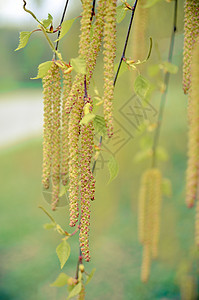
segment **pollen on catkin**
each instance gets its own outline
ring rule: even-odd
[[[193,207],[196,197],[198,183],[199,173],[199,132],[198,128],[199,122],[199,43],[197,42],[194,48],[192,61],[191,68],[191,85],[189,95],[189,110],[190,108],[189,116],[190,118],[188,136],[188,162],[186,174],[186,202],[188,207]]]
[[[141,276],[142,281],[146,282],[148,279],[150,271],[150,262],[152,258],[156,258],[158,254],[159,231],[160,225],[160,213],[162,194],[161,190],[162,186],[162,178],[161,173],[158,169],[155,168],[145,171],[142,177],[139,196],[139,214],[138,221],[139,239],[143,246],[143,258]]]
[[[114,85],[114,63],[116,48],[116,0],[106,0],[106,7],[104,21],[105,21],[104,28],[104,46],[103,44],[104,49],[103,53],[104,55],[104,94],[103,98],[104,104],[104,116],[108,135],[110,138],[113,134],[113,107]]]
[[[93,153],[94,141],[94,129],[93,120],[88,123],[81,126],[80,141],[81,141],[80,160],[81,176],[80,174],[81,184],[81,188],[80,192],[81,198],[81,213],[80,232],[79,237],[80,241],[80,245],[82,253],[86,261],[90,261],[89,238],[90,216],[90,203],[91,199],[93,200],[95,189],[95,180],[91,170],[91,161]],[[90,112],[92,112],[92,103],[90,98],[88,96],[85,103],[90,103]]]
[[[43,186],[46,190],[47,189],[49,188],[51,172],[51,163],[52,143],[52,84],[53,80],[52,75],[52,71],[50,68],[47,75],[43,78],[42,82],[43,86],[43,97],[44,111],[43,132],[43,171],[42,180]]]
[[[78,221],[79,213],[79,204],[78,206],[79,198],[79,141],[80,123],[82,111],[84,103],[83,97],[79,96],[76,103],[73,108],[70,114],[69,123],[69,158],[69,182],[70,180],[69,188],[69,192],[70,214],[70,226],[74,227],[77,221]]]
[[[62,184],[65,185],[67,184],[68,180],[68,170],[69,156],[68,149],[69,151],[68,140],[68,131],[69,115],[65,110],[66,106],[66,102],[71,89],[72,83],[72,78],[71,73],[66,73],[68,74],[63,73],[63,85],[62,104],[62,159],[61,168]]]
[[[84,0],[82,3],[83,10],[81,20],[81,32],[79,44],[79,53],[82,57],[86,58],[85,59],[87,63],[89,51],[90,45],[90,35],[91,21],[92,3],[94,1],[88,0]]]
[[[185,1],[184,14],[184,43],[183,64],[183,85],[184,93],[187,94],[189,90],[190,86],[191,76],[191,72],[190,68],[193,51],[193,48],[196,41],[199,36],[199,1],[197,0],[187,0]]]
[[[61,154],[61,78],[59,68],[56,64],[54,64],[53,75],[53,91],[52,95],[53,99],[53,104],[52,125],[52,209],[54,210],[59,200],[60,180],[60,176]]]

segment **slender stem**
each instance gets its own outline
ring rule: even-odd
[[[34,19],[41,25],[43,24],[37,19],[37,18],[34,13],[27,9],[26,8],[26,4],[27,4],[25,0],[23,0],[24,3],[23,8],[27,13],[31,14]]]
[[[56,224],[56,222],[54,218],[50,215],[44,207],[40,206],[37,206],[41,209],[42,209],[45,214],[50,218],[52,222]]]
[[[70,0],[66,0],[66,2],[63,13],[61,19],[59,26],[60,28],[62,24],[63,23],[67,8],[69,1]],[[58,50],[59,43],[59,39],[58,41],[60,34],[61,30],[59,30],[57,36],[57,41],[55,46],[55,50]],[[54,59],[56,60],[56,52],[54,55]]]
[[[95,8],[96,0],[93,0],[93,3],[92,8],[90,21],[92,21],[93,17],[95,14]]]
[[[58,56],[61,61],[62,59],[60,52],[59,54],[58,52],[55,48],[52,42],[48,36],[44,28],[44,27],[39,25],[40,30],[41,29],[45,36],[52,50],[55,54],[56,55]]]
[[[131,17],[128,29],[126,38],[122,54],[120,60],[117,71],[115,76],[114,83],[113,85],[115,86],[118,76],[122,62],[125,57],[126,49],[127,47],[130,34],[130,33],[132,26],[133,21],[136,8],[138,1],[139,0],[136,0],[133,7],[132,6],[131,12],[132,10]]]
[[[77,265],[75,278],[78,279],[79,275],[78,277],[79,273],[79,265],[82,264],[82,258],[83,260],[81,248],[79,248],[79,255]]]
[[[114,87],[115,87],[117,80],[118,76],[121,66],[122,62],[125,57],[126,49],[128,44],[130,33],[132,26],[133,21],[136,8],[138,1],[139,0],[135,0],[135,2],[132,8],[131,9],[132,12],[131,15],[130,23],[129,24],[127,33],[125,42],[123,50],[118,67],[116,73],[114,80],[114,84],[113,82]],[[95,160],[93,164],[92,170],[92,174],[95,170],[96,164],[97,161]],[[100,136],[100,140],[99,143],[101,146],[102,140],[102,136]]]
[[[152,157],[152,167],[153,169],[156,165],[157,161],[157,148],[159,140],[160,135],[160,131],[162,123],[163,116],[165,107],[167,94],[168,90],[168,86],[170,75],[171,74],[167,72],[165,75],[164,80],[165,90],[161,97],[160,106],[158,117],[157,125],[158,125],[154,135],[154,139],[152,149],[153,156]],[[173,30],[170,41],[170,45],[168,57],[168,61],[170,62],[172,61],[174,45],[175,38],[175,34],[177,29],[177,0],[175,0],[174,15],[173,26]]]

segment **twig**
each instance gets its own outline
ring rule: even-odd
[[[131,9],[132,13],[131,12],[131,17],[128,29],[126,38],[123,50],[118,67],[116,73],[114,80],[114,84],[113,82],[114,87],[115,87],[117,80],[118,76],[121,66],[122,62],[125,57],[126,49],[128,44],[130,33],[132,26],[133,21],[136,8],[138,1],[139,0],[135,0],[135,2]],[[95,171],[96,163],[97,161],[95,160],[93,164],[92,173]],[[102,141],[102,136],[100,136],[100,140],[99,142],[101,145]]]
[[[92,21],[93,17],[94,15],[95,17],[95,8],[96,0],[93,0],[93,3],[92,8],[90,21]]]
[[[66,0],[66,2],[63,13],[61,19],[59,26],[60,28],[64,20],[65,15],[69,1],[70,0]],[[59,43],[59,38],[61,30],[59,30],[57,36],[57,41],[55,47],[56,52],[58,49]],[[56,61],[56,53],[54,54],[54,58]]]
[[[161,125],[162,125],[162,119],[163,117],[166,100],[166,98],[168,90],[168,86],[170,75],[170,74],[168,71],[165,75],[164,80],[165,90],[161,97],[160,106],[157,123],[158,125],[154,135],[154,140],[152,148],[152,167],[153,169],[156,165],[157,161],[157,155],[156,157],[157,150],[157,146],[159,141]],[[168,57],[168,61],[170,62],[172,61],[174,45],[175,38],[175,34],[177,29],[177,0],[175,0],[174,15],[173,26],[173,30],[170,41],[170,47]]]

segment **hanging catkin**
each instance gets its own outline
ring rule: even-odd
[[[68,170],[69,156],[68,149],[69,151],[68,140],[68,130],[69,114],[65,112],[67,98],[71,89],[72,82],[72,78],[71,73],[63,73],[63,85],[62,104],[62,161],[61,165],[62,183],[64,185],[66,185],[68,181]]]
[[[60,176],[61,154],[61,134],[60,130],[61,122],[61,78],[59,70],[59,67],[55,64],[54,63],[53,76],[53,91],[52,95],[53,99],[53,104],[52,125],[52,209],[54,210],[59,200],[60,180]]]
[[[42,180],[43,186],[46,190],[47,189],[49,188],[51,172],[51,164],[52,142],[52,91],[53,87],[52,86],[53,80],[52,73],[52,69],[50,69],[47,75],[43,78],[42,82],[43,86],[43,95],[44,111],[43,132],[43,171]]]
[[[89,241],[89,237],[90,215],[90,202],[92,198],[92,201],[94,196],[93,191],[95,188],[95,180],[92,173],[90,165],[91,165],[91,161],[93,153],[94,141],[94,129],[93,120],[87,124],[83,124],[81,127],[81,131],[80,138],[81,142],[80,159],[81,170],[80,174],[81,182],[81,192],[80,190],[81,198],[81,211],[80,234],[80,245],[82,253],[86,261],[90,261]],[[92,103],[89,97],[84,100],[86,104],[90,104],[90,112],[92,112]]]
[[[84,0],[82,3],[83,10],[81,20],[81,32],[79,46],[79,53],[82,57],[86,58],[85,59],[87,63],[89,50],[90,42],[90,37],[91,19],[92,5],[92,1],[90,0]]]
[[[79,141],[80,123],[82,111],[84,103],[83,97],[79,96],[77,101],[72,110],[70,114],[69,123],[69,180],[70,182],[69,187],[69,191],[70,213],[70,226],[75,226],[75,225],[78,220],[79,212],[78,201],[79,203]]]
[[[142,177],[139,198],[139,225],[138,223],[139,237],[140,241],[143,245],[143,259],[141,273],[141,278],[143,282],[147,282],[150,272],[150,263],[152,256],[153,258],[157,257],[158,253],[159,230],[160,224],[160,211],[162,194],[161,191],[162,182],[162,178],[161,174],[159,170],[154,168],[149,170],[145,171]]]
[[[197,0],[187,0],[185,1],[184,14],[184,47],[183,68],[183,85],[184,93],[187,94],[189,90],[190,86],[191,75],[190,70],[191,61],[193,53],[193,49],[195,42],[199,35],[199,1]]]
[[[104,28],[104,52],[103,50],[104,58],[104,95],[103,99],[104,103],[104,116],[108,135],[110,138],[113,134],[113,106],[114,84],[114,63],[116,48],[116,0],[106,0],[106,8],[104,20],[105,21]]]
[[[199,157],[199,132],[198,128],[199,120],[199,43],[197,42],[194,49],[193,53],[193,57],[191,67],[191,86],[189,96],[189,107],[190,111],[189,114],[190,120],[189,124],[188,141],[188,163],[186,175],[186,202],[188,207],[193,207],[196,197],[198,181]]]

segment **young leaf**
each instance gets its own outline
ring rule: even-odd
[[[55,42],[59,41],[62,37],[63,38],[70,29],[73,24],[73,22],[74,22],[76,18],[73,19],[67,20],[66,20],[62,23],[61,28],[60,35],[59,37]]]
[[[107,132],[105,122],[104,117],[100,116],[101,115],[96,115],[94,119],[94,127],[97,134],[98,132],[101,136],[105,137]]]
[[[35,79],[42,78],[46,75],[49,69],[50,69],[53,62],[52,61],[48,61],[46,62],[45,62],[39,65],[38,68],[38,73],[36,77],[30,79]]]
[[[71,65],[77,73],[86,74],[86,63],[84,58],[79,56],[79,57],[71,59]]]
[[[43,25],[45,28],[49,27],[50,24],[51,26],[53,19],[53,18],[49,13],[48,15],[48,19],[46,19],[42,20]]]
[[[151,83],[145,78],[141,75],[138,75],[135,80],[134,83],[134,90],[137,95],[142,99],[148,101],[153,88],[152,87]]]
[[[62,269],[68,259],[70,255],[70,246],[66,240],[65,239],[57,246],[56,251],[58,257],[60,262],[61,268]]]
[[[74,286],[74,287],[70,293],[67,298],[67,300],[72,298],[73,297],[74,297],[80,293],[82,288],[82,284],[80,281],[78,284]]]
[[[61,185],[60,192],[59,191],[59,196],[60,198],[66,194],[68,189],[68,185],[64,186],[65,185]]]
[[[96,115],[92,113],[89,113],[85,115],[80,122],[80,124],[87,124],[94,119]]]
[[[122,22],[123,18],[124,19],[126,15],[126,10],[124,8],[126,7],[122,4],[118,6],[117,5],[116,11],[117,15],[116,13],[116,22],[118,23]]]
[[[56,229],[58,233],[62,235],[66,235],[65,232],[59,224],[56,224]]]
[[[96,270],[95,267],[88,276],[85,284],[88,284],[92,278]]]
[[[56,224],[54,223],[47,223],[43,225],[44,229],[50,230],[49,229],[55,228]]]
[[[119,168],[118,164],[114,156],[111,156],[108,163],[108,167],[110,175],[109,181],[108,184],[116,178],[118,174]]]
[[[32,33],[33,32],[26,31],[22,31],[24,32],[20,32],[19,43],[18,47],[14,50],[16,51],[20,49],[23,48],[27,45],[27,44],[30,37]]]
[[[69,277],[70,278],[67,274],[63,273],[60,273],[56,280],[51,284],[49,285],[53,287],[53,286],[56,287],[61,287],[65,285],[67,285],[68,281]]]

